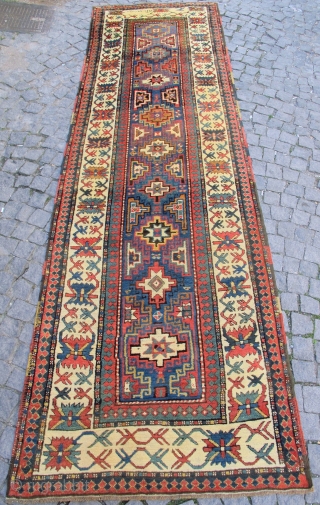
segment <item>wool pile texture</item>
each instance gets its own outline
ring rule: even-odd
[[[265,239],[246,142],[235,97],[233,81],[217,5],[209,3],[100,7],[94,9],[89,44],[74,113],[56,202],[43,281],[9,479],[8,501],[107,499],[224,496],[270,492],[304,492],[311,487],[304,444],[286,358],[283,325],[273,279],[269,247]]]

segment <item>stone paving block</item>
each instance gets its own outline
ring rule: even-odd
[[[28,221],[29,224],[34,225],[41,228],[45,227],[51,218],[51,215],[47,212],[41,209],[36,209],[31,216]]]
[[[293,336],[292,340],[293,344],[293,352],[294,358],[307,361],[314,361],[314,351],[312,338],[306,338],[297,336]]]
[[[253,505],[277,505],[277,495],[273,493],[273,494],[264,495],[260,496],[254,496],[251,498],[252,504]]]
[[[290,218],[292,210],[287,208],[281,207],[272,207],[271,210],[271,214],[272,218],[278,221],[288,221]]]
[[[320,263],[320,248],[316,247],[314,247],[308,244],[305,251],[304,258],[305,260],[310,261],[314,263]]]
[[[301,261],[300,264],[299,269],[299,273],[307,277],[311,277],[315,278],[318,277],[319,273],[319,265],[315,264],[317,263],[313,263],[306,261]]]
[[[7,159],[3,165],[2,169],[7,172],[9,172],[13,174],[17,172],[23,164],[23,160],[19,160]]]
[[[26,272],[28,268],[28,263],[24,258],[14,257],[9,266],[8,270],[11,274],[13,279],[23,275]]]
[[[310,224],[310,228],[314,230],[320,231],[320,217],[316,216],[311,216]]]
[[[303,391],[304,407],[306,412],[320,414],[320,388],[315,386],[305,386],[303,387]]]
[[[317,377],[316,368],[314,362],[305,362],[298,360],[292,359],[292,367],[294,375],[295,381],[302,383],[317,383]]]
[[[320,173],[320,162],[318,161],[311,160],[310,162],[309,169],[311,171],[318,173]]]
[[[295,183],[298,181],[299,175],[297,172],[288,168],[284,167],[283,170],[283,177],[284,177],[286,181],[291,181]]]
[[[305,439],[308,440],[316,441],[320,439],[320,428],[319,415],[317,414],[301,412],[300,416],[301,418],[302,426]]]
[[[308,293],[309,285],[308,279],[301,275],[291,274],[292,273],[288,274],[288,291],[295,293],[302,294]]]
[[[307,493],[305,496],[306,499],[306,503],[311,504],[313,504],[320,503],[320,477],[313,477],[313,483],[314,491],[311,493]]]
[[[21,278],[20,277],[13,285],[11,289],[13,291],[14,295],[15,298],[19,298],[21,300],[26,300],[28,297],[31,291],[31,284],[28,282]]]
[[[306,226],[309,224],[310,218],[310,214],[307,212],[302,211],[298,209],[295,209],[293,212],[292,217],[292,221],[297,224],[300,225]]]
[[[22,392],[24,386],[24,382],[26,373],[24,369],[16,367],[12,367],[12,370],[10,376],[5,385],[17,391]]]
[[[305,245],[300,242],[295,241],[297,240],[286,239],[285,242],[285,251],[287,255],[294,258],[303,259],[303,257],[305,249]]]
[[[313,298],[306,296],[301,296],[300,300],[301,302],[301,308],[302,312],[304,312],[316,315],[320,315],[320,305],[319,301]]]
[[[239,497],[231,499],[227,498],[223,498],[224,505],[250,505],[248,498],[244,497]]]
[[[0,460],[0,486],[2,486],[6,479],[8,472],[9,468],[9,464],[5,461],[1,459]]]
[[[310,316],[297,313],[294,312],[292,315],[292,333],[295,335],[301,335],[312,334],[313,332],[313,322]]]
[[[210,498],[198,498],[197,500],[199,505],[222,505],[222,503],[220,499]],[[154,505],[155,502],[152,502],[152,505]]]
[[[286,188],[286,193],[293,195],[297,197],[303,197],[304,193],[304,188],[300,184],[290,183]]]
[[[289,257],[285,257],[284,259],[283,257],[283,270],[289,273],[298,274],[300,261],[298,259]]]
[[[269,235],[268,237],[268,241],[270,246],[273,253],[283,253],[284,249],[284,238],[277,235]]]
[[[24,342],[19,342],[18,347],[13,357],[12,362],[15,365],[24,369],[26,369],[26,368],[28,361],[30,350],[29,346],[23,343]],[[31,314],[33,321],[33,319],[35,315],[35,310],[33,310]]]
[[[19,173],[26,175],[32,175],[36,172],[39,167],[38,164],[34,163],[30,161],[26,161],[19,169]]]
[[[297,226],[296,228],[294,237],[295,239],[305,243],[305,244],[309,244],[313,242],[315,234],[315,232],[309,229],[301,227],[302,226]]]
[[[0,222],[0,233],[5,236],[10,236],[16,225],[16,224],[13,220],[7,219],[1,219]]]
[[[22,300],[16,300],[8,312],[8,315],[21,321],[23,321],[27,322],[31,320],[34,315],[34,307],[28,303]]]
[[[14,439],[15,435],[15,428],[10,426],[7,426],[2,434],[0,438],[0,441],[1,453],[4,458],[10,458],[11,456],[11,452]]]
[[[285,194],[287,193],[283,193],[281,196],[281,204],[282,206],[290,208],[295,209],[297,205],[297,202],[298,200],[296,196]]]
[[[297,208],[297,209],[302,211],[302,212],[310,214],[310,215],[315,214],[316,207],[315,203],[301,198],[298,203]]]
[[[34,209],[28,205],[27,204],[23,204],[19,212],[17,213],[16,218],[19,221],[26,222],[34,211]]]
[[[18,245],[16,249],[15,248],[15,253],[18,257],[28,259],[32,256],[32,253],[35,247],[35,245],[31,243],[25,241],[21,241]]]
[[[0,390],[0,417],[3,421],[7,421],[14,407],[18,404],[19,398],[19,394],[15,391],[11,389],[2,387]],[[0,442],[0,446],[2,449],[2,446]]]
[[[299,158],[294,158],[291,163],[290,166],[293,170],[296,170],[301,172],[305,172],[307,168],[308,163],[307,160],[306,160]]]
[[[9,377],[11,373],[11,368],[10,364],[6,363],[6,362],[1,360],[0,363],[0,381],[1,385],[4,385]]]
[[[14,230],[11,235],[15,238],[22,240],[27,240],[29,236],[34,230],[34,226],[24,223],[20,223]]]
[[[278,504],[279,505],[303,505],[305,504],[305,500],[303,495],[301,494],[287,494],[283,493],[285,494],[277,494]]]
[[[33,323],[25,323],[22,328],[19,335],[19,340],[23,341],[25,344],[30,346],[31,341],[33,333]]]
[[[317,474],[315,475],[320,475],[320,445],[318,444],[308,444],[308,452],[310,460],[310,465],[312,469],[313,473]]]

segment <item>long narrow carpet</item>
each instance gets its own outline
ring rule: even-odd
[[[304,492],[311,487],[304,445],[285,352],[285,338],[272,275],[270,253],[264,237],[248,152],[234,94],[230,67],[217,4],[186,4],[119,6],[94,9],[90,40],[57,197],[44,277],[11,468],[8,495],[11,500],[70,500],[218,496],[272,492]]]

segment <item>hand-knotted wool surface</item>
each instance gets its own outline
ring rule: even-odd
[[[270,265],[270,255],[263,234],[247,147],[235,101],[230,67],[217,6],[203,3],[94,8],[88,52],[73,120],[59,189],[26,383],[10,474],[9,497],[25,499],[70,499],[212,495],[308,489],[311,483],[306,473],[305,449],[290,385],[284,349],[284,335]]]

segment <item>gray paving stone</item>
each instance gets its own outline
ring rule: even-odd
[[[279,505],[303,505],[305,504],[305,500],[303,495],[299,494],[294,494],[290,495],[283,493],[285,494],[277,494],[278,504]]]
[[[51,215],[47,212],[41,209],[38,209],[34,211],[34,212],[31,216],[28,221],[31,225],[36,225],[41,228],[45,227],[51,218]]]
[[[36,172],[39,167],[38,164],[28,161],[27,161],[19,168],[19,172],[22,174],[27,175],[32,175]]]
[[[220,499],[208,498],[198,498],[197,500],[199,505],[221,505],[222,503]],[[151,504],[153,505],[153,503]],[[159,505],[161,505],[160,503]],[[167,501],[166,502],[167,504]]]
[[[290,167],[294,170],[305,172],[306,169],[308,164],[307,160],[299,158],[293,158],[292,163],[291,161]]]
[[[35,245],[31,243],[25,241],[21,241],[18,245],[16,249],[15,248],[15,253],[18,257],[28,259],[32,256],[32,253],[35,247]]]
[[[18,239],[23,240],[27,240],[29,236],[34,230],[34,226],[32,226],[26,223],[20,223],[14,230],[12,234],[12,236]]]
[[[29,323],[25,323],[23,326],[22,330],[20,332],[19,339],[29,346],[31,342],[33,333],[33,324]]]
[[[283,270],[289,273],[298,274],[299,270],[299,266],[300,262],[298,259],[289,257],[285,257],[284,259],[283,257]]]
[[[316,441],[320,439],[320,428],[319,415],[317,414],[301,412],[300,416],[301,418],[302,426],[305,439],[308,440]]]
[[[6,479],[8,473],[9,467],[9,466],[8,462],[4,461],[5,460],[0,459],[0,485],[1,487],[4,483]]]
[[[28,268],[28,263],[25,259],[17,257],[14,257],[9,266],[9,270],[11,274],[13,279],[23,275],[27,270]]]
[[[308,245],[307,245],[305,253],[305,256],[304,256],[307,261],[318,263],[320,262],[320,252],[319,248]]]
[[[15,435],[15,428],[10,426],[7,426],[2,434],[0,438],[0,443],[2,456],[5,458],[10,458],[11,456],[12,447]]]
[[[298,360],[292,359],[292,367],[294,375],[295,381],[302,383],[317,383],[317,377],[316,368],[314,362],[305,362]]]
[[[314,473],[318,475],[320,475],[320,445],[318,444],[308,444],[308,452],[310,460],[311,467]]]
[[[309,167],[310,171],[317,172],[315,173],[320,173],[320,162],[318,161],[311,160],[310,162],[310,166]]]
[[[291,274],[292,273],[288,274],[288,291],[295,293],[302,294],[308,293],[309,285],[308,279],[301,275]]]
[[[237,498],[231,499],[227,498],[223,498],[224,505],[249,505],[250,503],[247,497],[239,497]]]
[[[277,495],[275,494],[270,494],[268,495],[258,496],[254,496],[251,498],[252,502],[252,505],[277,505]]]
[[[284,249],[284,238],[277,235],[269,235],[268,237],[268,241],[270,246],[273,253],[283,253]]]
[[[29,236],[28,240],[31,242],[41,245],[45,244],[47,242],[48,234],[44,231],[39,229],[35,229],[33,233]]]
[[[16,218],[19,221],[26,222],[34,210],[34,209],[26,204],[23,204],[19,212],[17,213]]]
[[[313,246],[320,249],[320,232],[316,232],[314,236],[313,242]]]
[[[300,300],[301,302],[301,308],[302,312],[308,313],[316,315],[320,315],[320,305],[319,301],[307,296],[301,296]]]
[[[28,303],[22,300],[16,300],[8,312],[8,315],[21,321],[29,322],[32,318],[34,315],[34,307]]]
[[[296,228],[294,237],[295,239],[305,243],[306,244],[310,244],[314,239],[315,234],[314,231],[310,230],[311,229],[304,228],[300,226],[297,226]]]
[[[7,159],[3,165],[2,169],[7,172],[9,172],[13,174],[17,172],[20,168],[22,166],[23,162],[24,161],[20,160]]]
[[[49,185],[51,181],[51,179],[43,176],[38,176],[34,178],[30,186],[32,188],[41,191],[45,191],[46,189]]]
[[[7,421],[14,407],[18,404],[19,398],[19,394],[11,389],[7,388],[1,388],[0,391],[0,417],[3,421]],[[0,447],[2,447],[1,443]]]
[[[302,261],[300,262],[299,273],[307,277],[311,277],[315,278],[318,277],[319,273],[319,267],[317,264],[308,262],[309,261]]]
[[[301,210],[302,212],[310,214],[310,215],[315,214],[316,207],[315,203],[301,198],[299,201],[297,206],[298,210]]]
[[[306,338],[297,336],[293,336],[292,340],[293,344],[293,355],[295,359],[297,359],[314,362],[314,350],[313,345],[312,338]]]
[[[9,378],[11,371],[11,366],[7,363],[6,362],[1,360],[0,363],[0,381],[1,385],[7,384],[6,383],[8,378]]]
[[[296,294],[292,293],[281,293],[281,302],[282,308],[283,310],[296,311],[298,310],[298,297]]]
[[[24,385],[25,376],[26,374],[24,369],[16,367],[12,367],[12,370],[10,375],[5,385],[17,391],[22,392]]]
[[[286,239],[285,242],[285,251],[288,256],[299,259],[303,259],[304,254],[305,250],[305,245],[300,242],[295,241],[297,240]]]
[[[34,262],[29,262],[28,267],[28,268],[24,274],[23,277],[36,285],[41,281],[42,277],[42,267],[43,266],[38,263]]]
[[[302,211],[298,209],[295,209],[293,212],[292,217],[292,221],[297,224],[301,225],[306,226],[309,224],[310,220],[310,214],[307,212]]]
[[[303,389],[304,407],[306,412],[320,414],[320,388],[315,386],[304,386]]]
[[[313,323],[311,317],[309,316],[297,313],[293,312],[295,313],[292,313],[292,333],[295,335],[301,335],[312,334],[313,332]]]
[[[313,477],[313,483],[314,491],[311,493],[306,494],[306,503],[311,504],[320,503],[320,477]]]
[[[12,360],[12,364],[24,369],[25,370],[27,365],[30,351],[30,347],[22,342],[19,342],[18,348],[17,349],[14,355]],[[34,309],[31,315],[32,315],[32,321],[35,315],[35,311]]]

